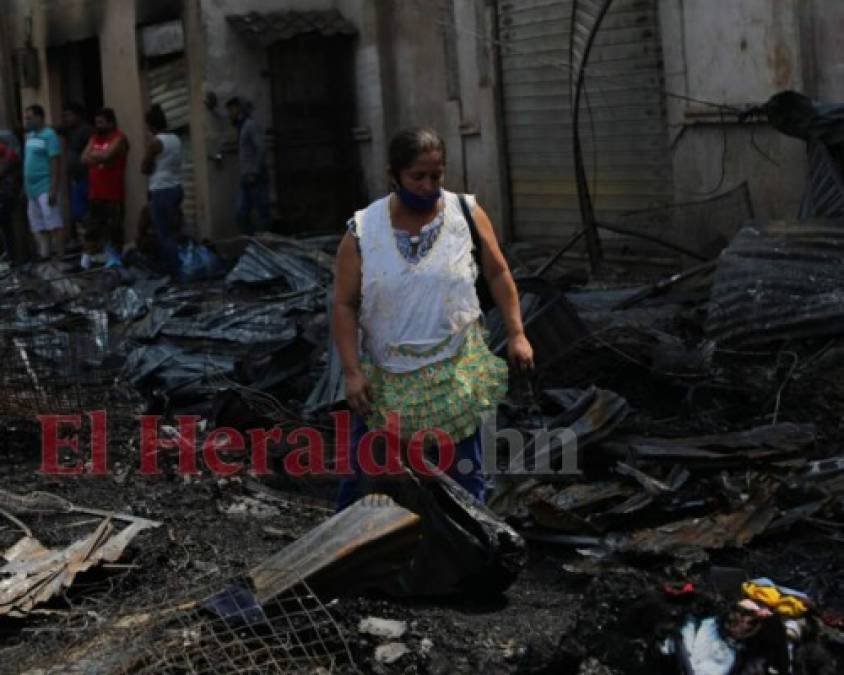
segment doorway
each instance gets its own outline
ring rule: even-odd
[[[355,93],[353,63],[353,37],[339,35],[330,36],[308,33],[278,42],[269,49],[271,69],[275,165],[279,222],[283,233],[337,232],[365,200],[361,167],[353,130],[355,123]]]
[[[47,56],[49,70],[51,74],[51,106],[57,119],[66,103],[73,102],[81,104],[87,112],[88,121],[92,123],[92,116],[104,103],[102,73],[99,41],[96,37],[49,48]]]

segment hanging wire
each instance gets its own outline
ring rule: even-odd
[[[684,191],[699,197],[709,197],[719,192],[723,187],[726,177],[726,163],[728,150],[727,129],[723,111],[720,112],[720,124],[722,139],[721,150],[720,175],[717,182],[713,188],[701,192],[685,190]]]
[[[750,144],[753,149],[767,161],[780,169],[782,165],[761,148],[758,144],[756,138],[756,126],[751,124],[751,133]]]

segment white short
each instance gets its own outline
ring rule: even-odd
[[[61,204],[57,201],[56,205],[52,206],[49,203],[49,197],[48,193],[43,193],[35,199],[28,199],[28,215],[31,231],[36,232],[50,231],[63,228],[63,220]]]

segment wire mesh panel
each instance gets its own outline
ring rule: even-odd
[[[127,608],[87,633],[71,647],[35,659],[18,671],[35,675],[86,673],[150,675],[233,673],[241,674],[358,672],[341,629],[325,606],[304,581],[275,599],[259,605],[245,580],[235,580],[223,589],[210,593],[190,593],[154,606]]]
[[[47,307],[19,306],[12,316],[6,315],[0,325],[0,409],[3,415],[29,417],[41,414],[80,413],[89,410],[106,408],[110,402],[116,371],[108,362],[108,319],[105,311],[89,309],[74,312]]]

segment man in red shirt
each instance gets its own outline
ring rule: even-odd
[[[124,242],[124,230],[125,173],[129,143],[127,137],[117,127],[116,116],[112,108],[102,108],[95,115],[95,132],[91,137],[82,155],[82,163],[89,167],[89,216],[83,232],[84,246],[81,266],[87,269],[91,263],[91,255],[100,251],[105,243],[106,267],[122,266],[121,256]]]

